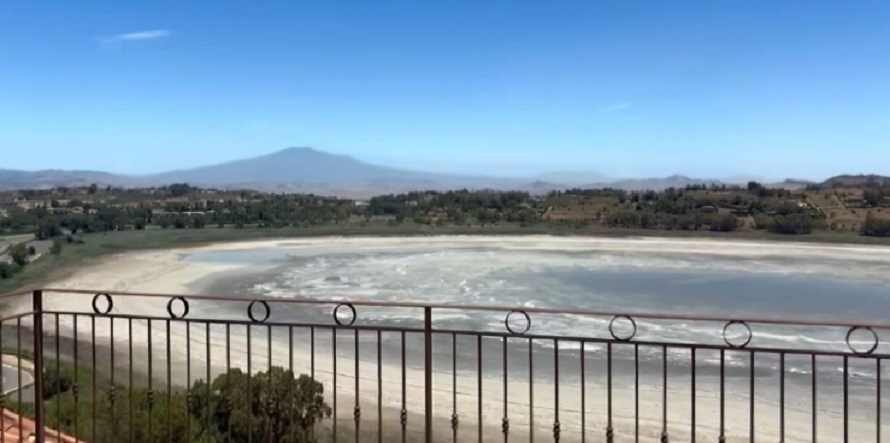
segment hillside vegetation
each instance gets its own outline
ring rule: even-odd
[[[613,189],[570,189],[536,197],[525,192],[477,191],[420,191],[379,196],[364,201],[302,194],[281,194],[196,188],[186,184],[134,189],[87,187],[0,193],[0,234],[33,234],[35,240],[50,245],[44,252],[26,244],[13,244],[0,253],[0,279],[6,289],[29,282],[35,273],[20,274],[25,267],[55,269],[67,262],[128,249],[169,247],[202,242],[309,235],[420,235],[453,234],[662,235],[707,235],[743,238],[785,238],[856,242],[890,237],[890,183],[873,179],[862,182],[858,177],[852,185],[841,181],[794,190],[767,187],[751,181],[746,187],[693,185],[661,191],[630,192]],[[33,263],[36,254],[50,256]]]

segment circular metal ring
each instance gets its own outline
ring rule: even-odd
[[[92,302],[92,307],[95,314],[101,315],[105,315],[109,314],[113,307],[113,301],[110,295],[106,293],[100,293],[93,296]],[[105,310],[103,311],[99,309],[98,302],[101,296],[106,301],[107,305]]]
[[[509,312],[505,318],[504,321],[506,328],[511,334],[518,335],[522,335],[526,333],[530,328],[531,322],[529,315],[525,311],[519,310],[514,310]],[[525,318],[525,325],[523,329],[519,330],[518,329],[514,330],[510,323],[510,319],[514,314],[519,315]]]
[[[338,326],[351,326],[355,321],[357,316],[355,307],[351,304],[347,303],[342,303],[337,305],[334,309],[332,313],[333,318],[335,322]],[[338,316],[339,308],[345,307],[350,310],[352,315],[348,323],[344,323]]]
[[[184,319],[188,315],[189,311],[189,303],[185,298],[181,296],[177,296],[170,299],[167,305],[167,311],[171,319]],[[183,311],[181,315],[176,315],[173,309],[173,305],[174,301],[180,301],[183,307]]]
[[[861,355],[865,355],[872,354],[877,348],[879,344],[879,338],[876,332],[870,327],[855,326],[850,328],[846,336],[846,343],[849,349],[855,354]],[[851,338],[853,333],[858,330],[865,330],[871,333],[873,338],[874,342],[871,347],[863,351],[860,351],[854,348],[851,342]]]
[[[635,335],[637,331],[637,327],[636,323],[630,316],[624,315],[617,315],[612,318],[609,324],[609,331],[613,338],[619,341],[630,341]],[[632,326],[632,330],[630,334],[626,337],[620,337],[615,333],[614,328],[615,321],[619,319],[625,319],[629,321]]]
[[[727,322],[724,327],[722,333],[724,342],[731,348],[739,349],[745,347],[749,344],[753,337],[753,333],[749,325],[745,321],[734,320]],[[727,336],[727,332],[731,326],[736,324],[744,326],[747,332],[747,337],[742,343],[738,344],[733,343],[729,340]]]
[[[256,323],[262,323],[269,319],[270,313],[270,308],[268,304],[265,300],[253,300],[249,305],[247,309],[247,313],[250,320]],[[254,315],[253,308],[258,302],[264,309],[264,314],[262,318],[258,318]]]

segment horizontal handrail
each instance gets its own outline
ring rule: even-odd
[[[645,311],[611,311],[578,309],[540,308],[516,306],[482,304],[478,305],[466,304],[450,304],[421,302],[359,301],[351,301],[327,299],[287,299],[263,296],[246,297],[237,295],[201,295],[105,291],[55,288],[37,289],[46,292],[88,295],[105,294],[116,296],[131,297],[161,298],[170,299],[178,297],[213,301],[244,302],[262,301],[270,303],[325,305],[341,305],[417,309],[429,308],[439,310],[457,310],[503,312],[517,311],[530,314],[619,317],[632,317],[636,319],[717,322],[734,322],[802,326],[837,327],[857,327],[877,329],[890,329],[890,322],[865,322],[851,319],[835,320],[800,319],[773,317],[755,317],[730,315],[721,317],[689,314],[679,314]]]

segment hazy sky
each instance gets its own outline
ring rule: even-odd
[[[0,168],[82,168],[141,173],[252,156],[292,146],[306,146],[400,167],[511,175],[558,170],[591,170],[614,176],[650,176],[677,173],[713,177],[746,174],[770,177],[820,177],[843,172],[890,172],[890,1],[788,0],[637,0],[257,1],[65,1],[9,0],[0,2]]]

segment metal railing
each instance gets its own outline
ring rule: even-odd
[[[890,324],[798,319],[724,317],[470,305],[101,292],[63,289],[45,289],[1,298],[0,343],[4,354],[0,407],[34,419],[36,441],[59,441],[67,434],[80,441],[357,441],[661,441],[880,442],[887,422],[881,383],[889,348],[879,337]]]

